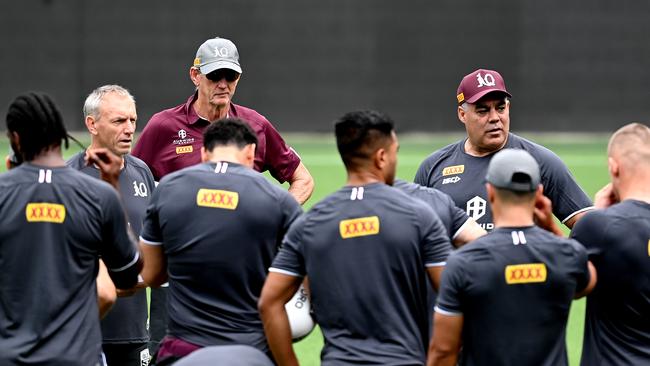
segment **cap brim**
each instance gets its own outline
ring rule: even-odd
[[[217,61],[215,62],[209,63],[199,66],[201,73],[206,74],[219,69],[230,69],[235,71],[241,74],[242,70],[238,64],[230,62],[224,61]]]
[[[486,89],[476,94],[470,98],[464,101],[465,102],[473,104],[489,93],[494,93],[496,92],[504,94],[511,98],[512,98],[512,95],[505,90],[497,88],[492,88],[490,89]]]

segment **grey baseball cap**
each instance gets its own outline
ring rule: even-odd
[[[540,175],[539,166],[536,160],[527,151],[519,149],[503,149],[495,154],[490,161],[487,172],[486,181],[496,187],[512,191],[523,192],[530,192],[535,191],[540,183]]]
[[[239,53],[234,43],[228,39],[216,37],[217,38],[210,39],[204,42],[197,51],[193,66],[198,67],[203,74],[207,74],[213,71],[224,68],[233,70],[239,73],[243,73],[239,63]]]

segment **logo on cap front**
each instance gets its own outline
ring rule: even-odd
[[[541,283],[546,281],[547,275],[547,269],[544,263],[531,263],[529,264],[507,265],[504,272],[506,283],[510,285],[516,284],[535,283]]]
[[[482,77],[481,73],[477,73],[476,77],[478,82],[478,87],[489,86],[495,86],[496,83],[493,75],[489,73],[485,73],[484,77],[483,75]]]
[[[229,50],[225,47],[220,47],[222,48],[217,47],[214,49],[214,53],[215,57],[228,57],[229,55]]]
[[[341,237],[345,239],[363,236],[375,235],[379,233],[380,226],[380,222],[378,216],[372,216],[370,217],[366,217],[344,220],[340,221],[339,228]]]

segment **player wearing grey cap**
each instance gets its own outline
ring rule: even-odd
[[[231,102],[242,74],[238,51],[234,43],[227,39],[217,37],[204,42],[197,51],[193,64],[189,70],[189,76],[196,88],[195,93],[184,103],[176,107],[155,114],[146,125],[132,154],[143,160],[151,169],[155,178],[159,180],[165,175],[185,167],[200,163],[200,150],[202,143],[202,134],[206,127],[217,120],[228,117],[242,119],[251,126],[257,135],[258,142],[253,169],[260,171],[269,171],[274,178],[281,182],[289,182],[289,192],[302,204],[309,198],[313,190],[313,179],[294,150],[287,145],[278,132],[266,118],[255,111]]]
[[[536,161],[527,151],[516,149],[503,149],[492,158],[487,171],[487,196],[490,201],[495,224],[493,231],[450,255],[442,279],[435,313],[434,332],[427,365],[457,365],[458,351],[463,344],[459,365],[567,365],[565,338],[565,328],[572,300],[590,293],[596,281],[595,269],[588,261],[585,248],[577,241],[556,236],[534,225],[533,220],[536,198],[542,194],[540,171]]]
[[[313,179],[295,151],[287,145],[277,130],[263,115],[252,109],[233,103],[233,98],[242,74],[238,49],[232,41],[219,37],[207,40],[198,48],[192,65],[189,69],[189,76],[196,89],[186,102],[155,114],[145,126],[132,153],[148,165],[157,181],[168,174],[201,162],[200,150],[202,146],[204,130],[212,123],[220,119],[228,117],[242,119],[255,131],[258,141],[255,152],[254,169],[261,172],[268,171],[277,181],[289,183],[289,191],[301,205],[311,196],[314,186]],[[152,289],[151,314],[151,347],[153,350],[165,333],[166,323],[166,288]]]
[[[203,163],[171,174],[163,178],[154,192],[144,221],[140,244],[145,260],[142,276],[150,286],[159,286],[169,278],[169,329],[157,354],[157,364],[180,358],[202,347],[216,345],[246,344],[264,351],[269,351],[257,309],[257,301],[270,264],[277,251],[280,240],[290,225],[301,213],[300,205],[287,191],[271,183],[261,174],[252,169],[257,141],[254,131],[244,122],[237,119],[223,119],[209,126],[204,133],[202,153]]]
[[[66,166],[62,156],[62,145],[68,146],[68,137],[60,112],[49,96],[42,93],[27,93],[16,98],[9,107],[6,120],[11,146],[23,163],[6,173],[0,175],[0,309],[0,365],[16,365],[85,366],[98,364],[101,347],[101,340],[95,279],[98,273],[99,255],[106,264],[111,278],[118,288],[130,288],[136,284],[141,263],[138,250],[129,237],[124,212],[117,193],[112,187]],[[96,149],[89,152],[89,162],[99,165],[103,177],[116,186],[120,163],[106,150]]]
[[[129,91],[119,85],[105,85],[93,90],[86,99],[83,108],[85,123],[91,137],[90,149],[105,148],[113,152],[121,160],[121,168],[119,176],[119,189],[129,222],[130,227],[137,236],[140,232],[147,204],[154,187],[153,176],[144,162],[129,154],[135,131],[137,117],[135,101]],[[101,322],[103,344],[102,348],[109,366],[137,366],[146,365],[149,359],[147,322],[148,314],[146,291],[139,287],[128,291],[118,291],[120,296],[111,310]],[[82,151],[67,161],[66,165],[99,179],[100,171],[96,166],[87,164],[85,160],[86,151]]]
[[[436,287],[451,245],[446,232],[439,219],[428,205],[392,187],[396,168],[398,143],[391,120],[383,114],[373,111],[359,111],[345,114],[335,123],[337,145],[348,174],[347,185],[315,205],[292,225],[272,266],[261,296],[259,306],[267,338],[277,363],[281,365],[296,365],[284,304],[295,292],[304,276],[308,276],[313,311],[325,338],[325,346],[322,352],[322,365],[360,364],[391,365],[424,365],[428,339],[427,274]]]
[[[480,69],[465,76],[457,89],[458,118],[465,126],[467,138],[436,151],[424,160],[416,173],[415,182],[422,185],[439,189],[451,196],[458,207],[462,208],[486,230],[491,230],[494,225],[485,187],[482,182],[491,158],[498,151],[504,148],[515,148],[527,150],[540,164],[541,182],[544,187],[544,194],[551,199],[554,214],[570,229],[583,213],[592,208],[590,200],[578,185],[565,165],[554,153],[542,146],[509,132],[510,128],[510,101],[511,95],[506,89],[504,80],[498,72],[492,70]]]
[[[602,208],[589,213],[574,226],[571,236],[585,245],[590,259],[598,270],[598,282],[593,292],[588,296],[582,357],[581,365],[650,365],[650,157],[650,128],[644,124],[632,123],[621,128],[611,136],[608,149],[608,163],[611,182],[596,195],[596,208]]]

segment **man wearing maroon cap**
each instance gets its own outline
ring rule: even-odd
[[[206,41],[199,47],[192,65],[189,70],[189,75],[196,89],[186,102],[173,108],[164,110],[152,116],[142,132],[132,154],[145,162],[151,170],[155,179],[159,181],[165,175],[201,162],[200,150],[203,145],[203,132],[211,123],[226,117],[243,119],[255,132],[258,139],[253,168],[258,171],[269,171],[273,177],[282,183],[289,182],[289,191],[301,205],[311,196],[314,186],[313,179],[295,151],[287,145],[273,125],[262,115],[251,109],[231,103],[242,72],[238,51],[234,43],[225,38],[214,38]],[[153,353],[166,331],[166,288],[152,290],[150,329],[152,343],[150,347]]]
[[[495,153],[504,148],[522,149],[528,151],[540,165],[544,194],[551,200],[554,214],[569,228],[588,210],[592,208],[591,200],[578,185],[565,165],[556,154],[542,146],[509,132],[510,122],[509,118],[510,100],[512,96],[507,90],[502,76],[494,70],[479,69],[465,76],[457,89],[458,118],[466,126],[467,138],[436,151],[423,161],[419,168],[414,181],[422,185],[436,188],[450,195],[458,207],[462,208],[484,228],[489,231],[494,228],[491,211],[484,182],[488,164]]]

